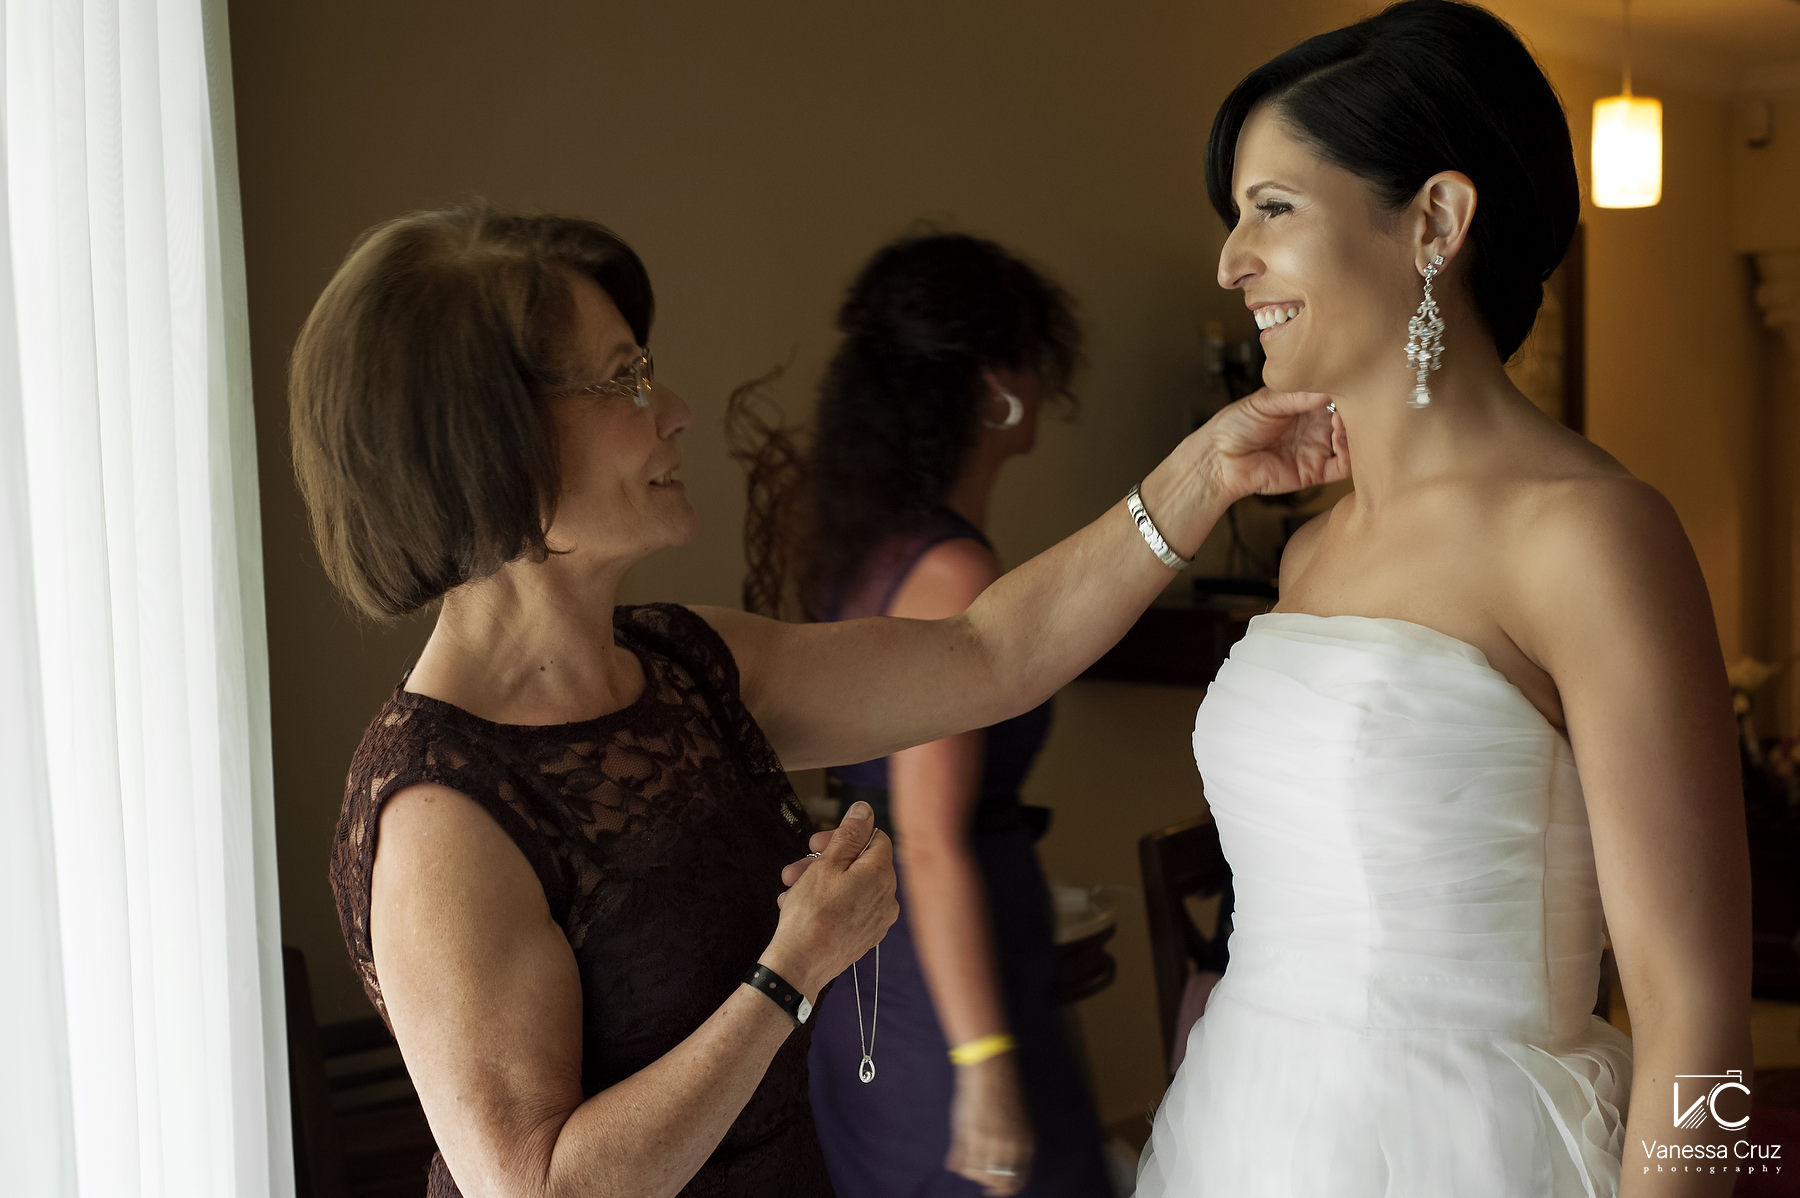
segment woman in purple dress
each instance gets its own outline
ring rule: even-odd
[[[1020,805],[1019,788],[1048,732],[1049,702],[1013,719],[831,772],[846,801],[867,800],[895,842],[903,913],[881,946],[858,965],[865,991],[880,970],[880,1077],[864,1085],[858,1072],[875,1014],[869,995],[840,984],[821,1006],[810,1058],[812,1098],[833,1183],[843,1198],[991,1194],[1108,1195],[1098,1119],[1059,1018],[1049,893],[1034,847],[1047,813]],[[950,233],[905,238],[878,251],[855,282],[837,320],[843,336],[822,385],[804,546],[798,579],[808,617],[835,620],[884,615],[931,619],[960,614],[1002,571],[985,533],[990,495],[1004,462],[1033,448],[1040,407],[1064,393],[1077,357],[1078,331],[1062,290],[990,241]],[[768,546],[750,545],[752,563],[768,563]],[[780,582],[765,578],[762,594],[775,594]]]

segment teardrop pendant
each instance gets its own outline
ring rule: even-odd
[[[866,1038],[863,1033],[863,1021],[859,974],[856,962],[852,962],[853,985],[856,998],[859,1039],[862,1055],[858,1076],[863,1084],[870,1084],[875,1076],[875,1067],[872,1056],[878,1022],[880,974],[880,946],[878,942],[874,948],[876,975],[871,1016]]]

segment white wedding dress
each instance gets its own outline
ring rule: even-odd
[[[1569,743],[1474,646],[1420,625],[1392,619],[1274,613],[1255,618],[1207,693],[1196,718],[1193,746],[1234,881],[1236,904],[1228,967],[1189,1038],[1184,1062],[1158,1111],[1139,1171],[1139,1198],[1612,1198],[1617,1192],[1631,1065],[1630,1039],[1593,1015],[1603,921],[1584,802]]]

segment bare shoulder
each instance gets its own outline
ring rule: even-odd
[[[984,590],[1001,576],[1000,564],[991,549],[970,537],[957,537],[937,543],[922,554],[895,595],[889,610],[895,616],[927,619],[948,617],[965,611]]]
[[[508,854],[525,862],[517,847],[481,805],[460,791],[435,783],[420,783],[402,788],[384,801],[380,814],[377,865],[408,867],[417,856],[440,857],[449,853],[472,864],[495,866]]]
[[[726,645],[738,662],[740,673],[744,672],[745,658],[754,655],[765,640],[780,633],[787,626],[785,622],[738,609],[711,605],[692,605],[689,610],[712,628]]]
[[[1497,540],[1505,570],[1514,578],[1527,579],[1540,575],[1559,576],[1574,560],[1591,569],[1593,555],[1628,553],[1632,530],[1645,531],[1646,523],[1673,516],[1673,510],[1655,488],[1632,475],[1615,458],[1575,432],[1546,423],[1532,426],[1525,436],[1505,439],[1505,448],[1469,479],[1456,499],[1488,537]]]
[[[478,939],[484,925],[496,922],[506,927],[521,919],[549,919],[548,904],[539,880],[520,849],[486,810],[470,797],[442,785],[420,784],[403,788],[382,805],[371,889],[371,934],[378,965],[384,973],[430,940],[441,950],[448,939]]]
[[[1511,507],[1513,539],[1506,555],[1516,587],[1515,638],[1526,652],[1555,674],[1557,662],[1605,642],[1653,637],[1661,644],[1672,638],[1717,649],[1711,605],[1696,556],[1673,505],[1653,486],[1620,469],[1586,472],[1533,483]]]
[[[1687,538],[1673,506],[1654,486],[1621,470],[1538,480],[1521,489],[1511,509],[1514,532],[1519,533],[1515,559],[1525,578],[1541,572],[1569,581],[1566,572],[1573,569],[1585,574],[1668,566],[1671,550],[1688,548]]]

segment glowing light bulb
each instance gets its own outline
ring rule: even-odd
[[[1660,201],[1662,185],[1662,107],[1659,100],[1626,94],[1596,100],[1594,108],[1592,138],[1592,189],[1594,205],[1605,208],[1639,208],[1653,206]]]

